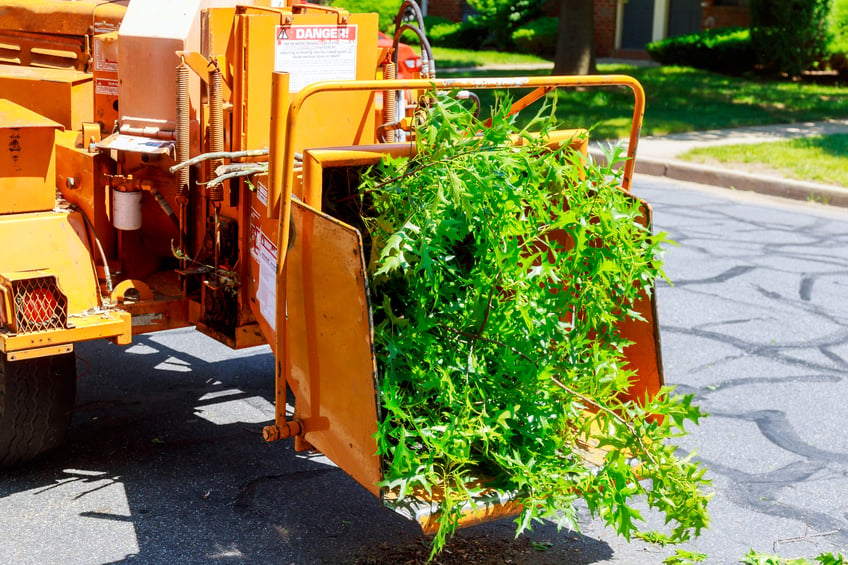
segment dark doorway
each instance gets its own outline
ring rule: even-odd
[[[669,15],[668,36],[684,35],[701,31],[702,27],[702,13],[701,0],[670,0]]]
[[[645,45],[652,40],[652,36],[654,12],[654,0],[629,0],[623,4],[623,10],[621,44],[621,48],[626,49],[644,49]]]

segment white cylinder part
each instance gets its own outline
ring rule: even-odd
[[[123,192],[113,188],[112,195],[112,223],[115,228],[121,230],[136,230],[141,228],[142,224],[142,206],[141,206],[143,191]]]

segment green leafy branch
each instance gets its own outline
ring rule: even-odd
[[[540,114],[532,121],[538,131],[518,130],[505,105],[496,109],[489,128],[453,99],[438,98],[415,133],[416,157],[385,160],[366,175],[358,192],[372,250],[369,265],[383,418],[376,439],[385,463],[383,486],[402,498],[414,492],[439,493],[440,526],[433,543],[434,555],[456,528],[463,508],[489,489],[518,500],[523,510],[516,520],[518,533],[540,520],[551,520],[561,527],[577,528],[574,501],[583,497],[592,512],[625,537],[638,534],[675,544],[690,539],[708,525],[705,470],[691,457],[678,457],[670,440],[685,433],[685,425],[704,416],[689,396],[674,395],[669,387],[641,402],[625,401],[635,375],[624,352],[631,343],[618,331],[623,319],[642,320],[635,303],[651,295],[656,277],[661,277],[663,234],[653,234],[646,225],[643,204],[620,189],[620,173],[616,171],[617,149],[611,152],[608,166],[596,164],[566,145],[548,141],[555,125]],[[635,498],[666,516],[669,531],[650,534],[642,531]],[[600,456],[590,456],[588,450],[602,449]]]

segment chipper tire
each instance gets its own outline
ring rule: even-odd
[[[62,443],[64,439],[71,420],[76,395],[76,374],[75,357],[72,352],[53,356],[15,361],[10,361],[0,358],[0,468],[13,467],[27,462]]]

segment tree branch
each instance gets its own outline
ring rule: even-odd
[[[626,420],[614,411],[600,404],[596,401],[564,384],[555,377],[551,376],[551,381],[563,390],[577,397],[585,402],[608,415],[627,428],[630,433],[637,441],[642,451],[654,466],[659,467],[659,464],[647,449],[641,437],[631,423]]]

